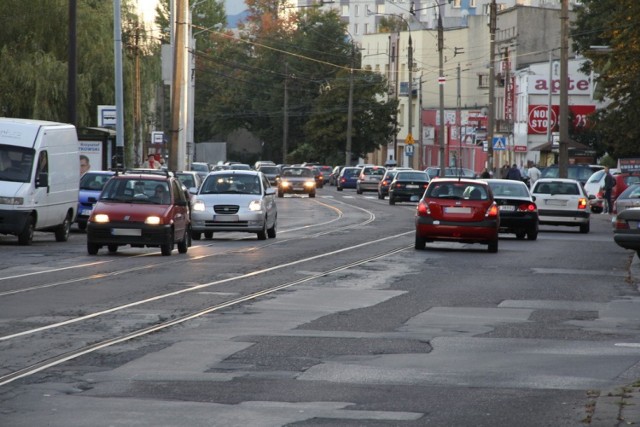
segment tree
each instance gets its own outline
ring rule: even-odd
[[[575,7],[577,18],[571,31],[575,50],[589,59],[581,69],[588,74],[593,70],[596,74],[597,93],[603,99],[608,101],[607,106],[597,111],[592,117],[594,133],[601,136],[600,144],[614,157],[640,157],[640,127],[640,99],[636,95],[640,90],[640,64],[637,59],[640,55],[640,29],[637,24],[637,18],[640,14],[640,3],[636,0],[583,0],[582,5]],[[605,46],[604,51],[593,46]]]

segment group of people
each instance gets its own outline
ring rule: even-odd
[[[540,178],[541,172],[533,162],[528,162],[528,167],[526,168],[521,164],[520,168],[515,163],[510,166],[506,164],[501,168],[497,168],[493,175],[486,167],[482,172],[480,177],[485,179],[492,178],[498,178],[522,181],[527,182],[531,186]]]

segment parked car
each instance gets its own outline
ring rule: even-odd
[[[241,232],[256,233],[258,240],[276,237],[277,223],[277,208],[275,200],[275,189],[271,187],[266,177],[261,172],[255,171],[228,170],[211,172],[201,186],[193,201],[191,235],[194,240],[199,240],[204,232],[205,238],[211,238],[215,232]]]
[[[636,183],[629,186],[619,195],[614,203],[613,212],[614,214],[618,214],[622,212],[627,209],[638,207],[640,207],[640,183]]]
[[[439,178],[431,181],[417,207],[415,218],[415,249],[419,250],[424,249],[427,242],[440,241],[449,241],[463,243],[478,243],[488,245],[488,251],[494,253],[498,251],[498,235],[500,224],[500,214],[489,185],[484,181],[468,179]]]
[[[562,226],[578,226],[581,233],[588,233],[590,228],[590,210],[587,196],[581,183],[574,179],[550,178],[540,178],[534,185],[531,191],[532,196],[534,196],[538,210],[539,224]]]
[[[505,233],[511,233],[515,234],[517,239],[524,239],[526,235],[529,240],[536,240],[538,235],[539,225],[537,206],[526,184],[515,180],[499,179],[485,179],[492,191],[494,199],[500,211],[500,232]]]
[[[389,185],[399,170],[414,170],[410,168],[399,167],[399,168],[395,167],[387,168],[387,169],[381,180],[378,185],[378,199],[384,200],[389,193]]]
[[[613,225],[613,234],[614,242],[620,247],[636,251],[639,258],[640,256],[640,207],[631,207],[616,215],[616,216],[612,223]]]
[[[308,167],[288,167],[283,169],[278,185],[278,197],[282,198],[286,194],[307,194],[313,199],[316,195],[316,181],[313,170]]]
[[[113,176],[105,185],[99,199],[93,209],[87,225],[87,250],[90,255],[95,255],[104,246],[108,247],[109,252],[115,253],[119,246],[128,245],[135,247],[160,247],[162,255],[170,256],[176,242],[180,253],[186,253],[191,243],[191,234],[188,201],[180,181],[169,172],[152,174],[131,172]]]
[[[445,167],[445,177],[458,177],[471,179],[478,178],[478,175],[472,170],[467,168]],[[430,180],[434,178],[440,177],[440,167],[428,167],[425,171],[428,175]]]
[[[598,165],[567,165],[567,178],[577,180],[584,186],[592,174],[597,171],[604,169],[604,166]],[[559,178],[559,165],[552,165],[541,169],[541,178]]]
[[[424,193],[429,183],[429,179],[426,172],[418,171],[411,171],[399,170],[395,176],[389,187],[389,204],[393,205],[397,202],[403,202],[407,201],[412,202],[418,202]]]
[[[386,168],[382,166],[364,166],[361,171],[356,183],[356,190],[357,194],[361,194],[365,191],[377,191],[379,182],[380,182],[386,171]]]
[[[358,178],[360,174],[361,168],[357,167],[345,167],[341,170],[336,186],[337,191],[342,191],[346,188],[356,188]]]
[[[75,222],[80,230],[86,230],[87,222],[104,186],[109,179],[116,174],[114,171],[92,171],[91,170],[83,174],[80,181],[78,200],[78,207]]]

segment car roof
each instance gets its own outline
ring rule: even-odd
[[[482,185],[488,185],[488,183],[483,180],[474,179],[466,178],[460,177],[462,178],[454,177],[442,177],[435,180],[432,180],[429,182],[434,183],[459,183],[470,184],[479,183]]]
[[[246,175],[257,176],[261,174],[262,174],[262,172],[254,170],[228,169],[226,170],[222,170],[212,171],[208,174],[209,176],[214,175]]]
[[[547,182],[547,183],[551,182],[555,182],[574,183],[579,184],[581,183],[577,180],[568,178],[540,178],[534,183],[537,184],[543,182]]]

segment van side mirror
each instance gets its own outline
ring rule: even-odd
[[[37,179],[36,186],[37,188],[42,187],[48,187],[48,173],[42,172],[40,173],[39,174]]]

